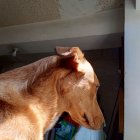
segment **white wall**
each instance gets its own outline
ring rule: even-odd
[[[96,49],[100,49],[116,47],[120,47],[120,39],[122,35],[123,29],[123,9],[112,9],[114,10],[110,10],[98,13],[94,15],[87,16],[79,18],[46,22],[35,23],[23,25],[12,26],[8,27],[0,28],[0,55],[11,54],[13,50],[14,47],[19,48],[19,52],[17,53],[33,53],[46,52],[50,52],[54,51],[54,47],[58,46],[80,46],[83,50]]]
[[[60,4],[59,10],[61,19],[67,19],[75,17],[80,17],[85,16],[92,15],[98,12],[112,9],[119,8],[123,7],[123,0],[58,0],[59,6]]]
[[[2,28],[0,28],[0,45],[3,44],[19,43],[35,41],[53,40],[60,39],[73,38],[78,37],[82,37],[96,35],[101,35],[124,32],[123,31],[123,9],[115,9],[117,10],[112,10],[106,11],[89,16],[78,18],[66,20],[61,20],[49,22],[31,23],[33,24],[20,25]]]
[[[123,0],[0,0],[0,27],[26,24],[40,22],[57,20],[64,19],[69,19],[75,17],[81,17],[95,14],[97,12],[112,9],[117,8],[121,8],[123,4]]]
[[[124,121],[125,119],[125,125],[124,140],[140,140],[140,11],[137,11],[135,8],[135,4],[133,0],[125,0],[125,116]]]
[[[121,45],[121,38],[123,35],[123,33],[115,33],[113,34],[101,35],[97,35],[81,37],[72,38],[62,39],[49,40],[41,41],[35,41],[23,43],[17,43],[5,45],[0,45],[0,55],[12,55],[13,50],[14,48],[18,48],[18,54],[32,53],[41,53],[50,52],[54,52],[55,47],[58,46],[78,46],[83,50],[91,50],[98,49],[113,48],[120,47]]]
[[[59,7],[61,18],[56,20],[50,20],[44,19],[43,22],[37,22],[28,24],[24,24],[24,22],[20,21],[22,25],[15,25],[19,23],[13,24],[16,26],[0,27],[0,55],[6,54],[10,54],[13,50],[14,47],[19,48],[19,53],[24,53],[49,52],[53,51],[54,47],[59,45],[64,46],[80,46],[83,50],[92,49],[101,49],[113,47],[120,47],[120,37],[123,30],[123,8],[119,8],[122,0],[75,0],[67,1],[63,0],[59,0]],[[40,7],[40,8],[35,6],[37,5],[36,1],[32,7],[33,0],[30,1],[29,7],[27,9],[26,5],[25,0],[23,0],[18,3],[16,4],[17,0],[14,0],[14,4],[13,2],[12,5],[10,0],[8,0],[7,7],[11,7],[8,12],[9,16],[12,21],[18,21],[14,19],[12,14],[17,13],[17,11],[12,12],[13,7],[17,7],[23,10],[24,16],[29,18],[26,14],[27,12],[36,16],[42,14],[36,14],[35,10],[42,12],[38,9],[45,9]],[[3,11],[5,16],[3,16],[0,11],[0,16],[4,23],[8,23],[5,19],[7,13]],[[31,6],[34,10],[32,12],[26,11]],[[45,0],[41,0],[39,5],[44,7],[43,2]],[[0,8],[4,9],[3,4],[0,3]],[[23,16],[19,15],[20,19]],[[48,16],[50,13],[48,9]],[[10,21],[8,25],[11,25]],[[6,4],[3,0],[2,2]],[[21,2],[24,4],[22,6]]]

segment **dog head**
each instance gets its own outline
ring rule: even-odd
[[[64,67],[67,69],[71,69],[71,71],[64,77],[59,80],[59,91],[62,99],[65,104],[62,105],[65,106],[65,111],[69,113],[72,119],[79,124],[92,129],[100,129],[102,126],[104,122],[104,118],[100,108],[98,104],[96,96],[97,96],[97,92],[100,85],[97,77],[91,65],[84,57],[84,55],[81,50],[77,47],[67,48],[60,47],[56,48],[57,53],[62,59],[60,63],[60,67]]]

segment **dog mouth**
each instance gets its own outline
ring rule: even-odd
[[[74,116],[71,116],[74,121],[78,123],[78,124],[90,129],[96,130],[100,130],[103,129],[103,123],[102,118],[98,117],[99,116],[95,117],[93,118],[95,119],[90,119],[88,115],[85,113],[82,114],[84,115],[80,115],[80,114],[76,116],[78,117]]]
[[[87,125],[90,125],[87,115],[84,113],[83,117]]]
[[[78,118],[77,117],[72,117],[72,119],[80,125],[90,129],[94,129],[91,127],[90,122],[87,115],[86,114],[85,112],[83,115],[79,115],[79,117]],[[79,119],[78,119],[79,118]]]
[[[103,129],[103,122],[102,122],[100,117],[95,117],[94,120],[90,120],[88,116],[87,116],[85,112],[84,115],[82,117],[84,121],[83,124],[84,126],[91,129],[98,130]],[[82,123],[82,122],[81,121],[81,123]]]

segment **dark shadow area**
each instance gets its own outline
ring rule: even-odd
[[[136,0],[132,0],[133,7],[136,9]]]

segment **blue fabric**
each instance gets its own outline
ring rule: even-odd
[[[76,134],[74,140],[105,140],[106,137],[104,132],[102,131],[104,130],[93,130],[82,127],[81,127],[77,133]]]

